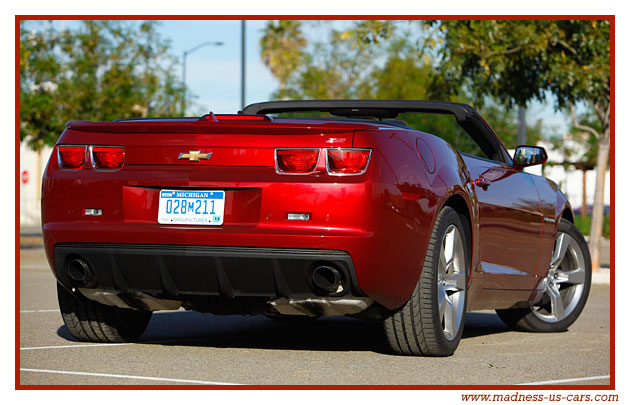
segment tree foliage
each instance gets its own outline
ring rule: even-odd
[[[368,97],[371,91],[369,87],[370,73],[374,66],[372,61],[375,56],[375,47],[357,47],[352,39],[344,36],[342,31],[332,29],[327,40],[310,44],[304,43],[300,53],[299,64],[295,65],[288,76],[282,77],[272,72],[280,81],[284,80],[285,86],[280,88],[272,97],[280,99],[336,99]]]
[[[571,103],[586,101],[596,104],[605,104],[609,102],[610,78],[610,21],[561,20],[557,21],[535,20],[531,21],[515,20],[460,20],[454,21],[426,22],[428,26],[439,25],[440,31],[438,37],[445,42],[440,49],[441,58],[437,63],[439,75],[450,85],[450,90],[456,92],[466,78],[476,96],[490,95],[509,105],[524,105],[532,99],[544,100],[546,91],[550,91],[555,95],[558,108],[566,107]]]
[[[262,52],[261,57],[265,65],[280,82],[280,90],[283,90],[287,81],[293,72],[299,67],[304,48],[306,44],[301,28],[301,24],[299,21],[283,20],[278,21],[270,21],[266,26],[261,37],[260,42]]]
[[[59,29],[51,22],[21,22],[20,39],[20,114],[21,124],[20,139],[27,142],[35,149],[54,144],[64,128],[65,122],[74,119],[105,121],[121,118],[176,115],[181,99],[184,95],[184,87],[174,73],[174,61],[169,52],[169,44],[158,36],[155,22],[149,21],[138,24],[119,21],[81,21],[77,29]]]

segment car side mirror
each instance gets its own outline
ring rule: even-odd
[[[531,146],[521,145],[516,148],[513,159],[514,163],[514,167],[519,168],[541,164],[545,163],[548,159],[548,155],[543,147],[535,146]]]

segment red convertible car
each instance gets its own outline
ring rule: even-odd
[[[524,172],[523,167],[545,163],[547,154],[540,146],[519,146],[512,158],[492,130],[474,109],[464,104],[425,101],[311,100],[252,103],[237,114],[181,118],[129,119],[110,122],[69,121],[56,146],[44,174],[42,216],[46,254],[57,281],[59,303],[66,329],[78,340],[105,342],[132,341],[142,335],[153,311],[183,308],[213,314],[267,315],[276,319],[344,315],[382,321],[388,342],[395,354],[445,356],[454,353],[462,336],[467,311],[494,309],[504,322],[515,329],[540,332],[565,331],[581,313],[590,290],[591,262],[587,245],[574,225],[570,203],[551,180]],[[395,119],[411,116],[440,119],[451,117],[460,132],[455,142]]]

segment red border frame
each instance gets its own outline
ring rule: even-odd
[[[15,120],[16,141],[15,146],[15,250],[16,254],[15,293],[15,388],[21,390],[71,390],[129,389],[134,390],[170,390],[174,389],[195,390],[207,389],[214,390],[330,390],[346,390],[350,389],[373,390],[444,390],[555,390],[615,390],[615,384],[615,237],[615,110],[615,15],[482,15],[464,16],[442,15],[388,15],[384,16],[368,15],[223,15],[182,15],[15,15],[15,101],[16,105]],[[610,385],[544,385],[534,386],[512,385],[329,385],[246,385],[242,386],[138,385],[20,385],[20,378],[20,254],[20,222],[19,217],[20,185],[20,67],[19,63],[20,49],[20,20],[71,20],[243,20],[265,20],[276,19],[311,20],[356,20],[373,19],[396,20],[498,20],[502,19],[519,20],[565,20],[569,19],[590,20],[610,20],[610,31],[611,53],[610,57],[611,89],[611,120],[610,124],[611,138],[610,150],[611,234],[610,295]]]

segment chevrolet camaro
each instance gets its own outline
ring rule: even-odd
[[[254,103],[235,114],[207,114],[200,117],[123,119],[111,122],[70,121],[58,140],[43,176],[42,219],[46,255],[57,282],[59,304],[66,328],[78,341],[125,342],[140,338],[154,311],[184,309],[219,315],[264,315],[281,321],[343,315],[381,322],[393,353],[409,355],[444,356],[453,354],[461,340],[467,311],[491,309],[511,328],[533,332],[565,331],[581,313],[590,289],[591,262],[586,242],[573,223],[571,206],[554,182],[522,169],[545,163],[547,156],[542,147],[522,145],[511,156],[491,128],[471,106],[455,103],[419,101],[337,100],[309,100]],[[441,128],[456,128],[455,135],[446,137]]]

